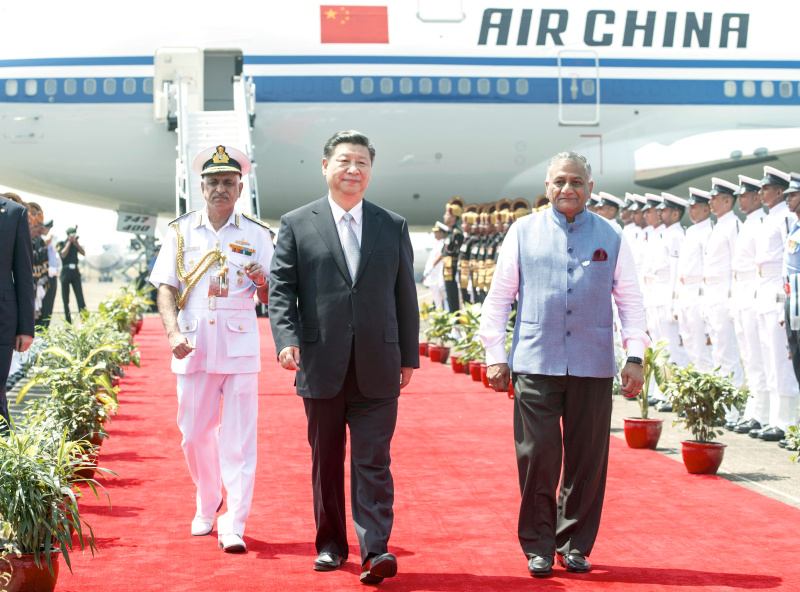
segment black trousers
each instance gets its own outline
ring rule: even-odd
[[[80,312],[86,308],[82,290],[81,276],[78,270],[65,270],[61,276],[61,281],[62,299],[66,321],[71,323],[71,316],[69,304],[70,294],[70,285],[74,291],[79,311]]]
[[[9,417],[8,404],[6,393],[6,384],[9,374],[14,348],[14,344],[0,344],[0,415],[3,419],[0,419],[0,435],[7,435],[10,423]]]
[[[49,285],[42,302],[41,315],[36,324],[46,327],[49,327],[50,319],[51,318],[58,285],[58,281],[56,277],[51,277],[49,280]]]
[[[784,324],[787,337],[788,345],[794,372],[797,380],[800,382],[800,331],[795,331],[791,329],[790,322],[790,299],[787,299],[785,306],[785,322]]]
[[[595,378],[514,374],[514,430],[521,496],[518,533],[521,546],[526,555],[578,554],[587,556],[591,553],[600,524],[607,472],[612,400],[612,378]],[[562,451],[563,455],[563,473],[557,499],[556,492],[562,472]]]
[[[445,291],[450,313],[460,309],[459,298],[459,286],[455,280],[445,280]]]
[[[342,389],[333,399],[303,399],[308,422],[308,439],[312,452],[312,478],[317,554],[327,550],[348,558],[344,486],[344,465],[347,435],[345,430],[349,425],[351,442],[351,510],[360,547],[362,565],[369,555],[386,553],[393,522],[394,487],[390,467],[390,444],[396,426],[398,403],[397,398],[377,399],[365,398],[358,389],[354,359],[352,355]]]

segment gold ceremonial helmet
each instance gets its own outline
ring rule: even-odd
[[[548,208],[548,207],[552,207],[550,201],[546,194],[540,194],[534,201],[533,209],[538,212]]]
[[[451,214],[460,219],[465,207],[465,202],[461,197],[455,196],[449,200],[446,206],[446,212]]]
[[[486,209],[488,220],[492,225],[496,224],[497,220],[497,207],[496,203],[490,203]]]
[[[531,206],[529,202],[524,198],[520,197],[513,200],[512,205],[512,210],[514,214],[516,220],[527,215],[531,214]]]

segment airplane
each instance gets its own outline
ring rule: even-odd
[[[758,178],[765,163],[787,171],[799,169],[800,60],[790,58],[800,8],[787,3],[777,13],[740,0],[704,7],[682,0],[651,9],[631,0],[541,5],[528,1],[434,0],[348,0],[348,6],[297,1],[289,3],[145,2],[121,4],[89,0],[79,3],[36,2],[5,4],[0,81],[0,178],[4,185],[73,202],[148,215],[180,213],[192,204],[181,198],[200,181],[186,170],[189,112],[244,112],[252,126],[242,135],[258,171],[250,189],[252,212],[271,220],[326,193],[320,166],[324,141],[339,129],[359,129],[372,139],[378,152],[367,198],[406,217],[411,224],[428,225],[441,216],[445,201],[455,194],[475,203],[522,196],[532,200],[543,191],[547,162],[554,153],[569,149],[585,154],[592,164],[595,189],[615,194],[663,190],[680,195],[691,185],[705,188],[713,174],[735,180],[737,172]],[[203,136],[208,144],[226,129]]]

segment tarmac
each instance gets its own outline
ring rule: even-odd
[[[793,453],[780,448],[773,442],[766,442],[724,430],[724,434],[716,440],[727,445],[718,476],[800,509],[800,463],[793,463],[790,458]],[[690,433],[680,425],[672,425],[678,416],[670,412],[659,412],[650,407],[649,417],[663,419],[662,434],[656,451],[681,463],[681,440],[692,440]],[[635,400],[627,400],[620,396],[615,396],[613,404],[611,426],[611,435],[624,439],[624,417],[640,417],[639,405]],[[82,284],[88,310],[96,310],[100,301],[113,290],[121,286],[120,282],[104,282],[88,279]],[[8,395],[9,407],[12,415],[17,415],[20,409],[15,403],[16,395],[20,387],[26,382],[23,378]],[[63,317],[63,308],[59,291],[54,308],[54,322]],[[429,298],[429,289],[418,285],[419,298]],[[32,388],[31,397],[45,394]],[[73,295],[71,299],[71,308],[76,312]]]

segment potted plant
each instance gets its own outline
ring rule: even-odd
[[[428,326],[431,313],[435,313],[436,309],[432,302],[421,302],[419,307],[420,325],[420,330],[424,333]],[[420,340],[419,347],[419,352],[421,356],[429,356],[428,347],[429,345],[427,341]]]
[[[628,447],[640,449],[655,449],[662,433],[663,420],[659,418],[648,418],[649,408],[648,399],[651,386],[654,384],[659,388],[664,384],[674,366],[669,363],[669,356],[666,349],[667,341],[660,341],[653,346],[646,348],[643,363],[644,384],[641,391],[636,398],[639,402],[641,418],[630,417],[624,418],[624,433]]]
[[[715,474],[723,459],[725,444],[711,441],[724,432],[717,427],[723,424],[727,409],[743,405],[747,397],[746,393],[734,386],[730,376],[722,376],[718,374],[719,368],[709,373],[699,372],[691,364],[684,368],[676,369],[666,383],[665,392],[673,404],[673,410],[680,416],[672,425],[683,424],[695,436],[693,441],[682,441],[682,455],[684,463],[689,473],[700,474]]]
[[[71,569],[69,554],[73,547],[71,528],[77,532],[81,550],[87,543],[92,553],[96,550],[94,535],[90,526],[81,518],[73,485],[75,472],[87,466],[86,441],[70,442],[64,433],[53,432],[40,416],[34,416],[29,423],[13,425],[8,436],[0,439],[0,515],[2,519],[2,557],[0,568],[8,582],[7,589],[19,589],[20,583],[41,580],[45,586],[35,590],[53,589],[57,578],[59,556],[63,556],[67,566]],[[79,480],[89,485],[97,497],[96,481]]]
[[[428,322],[428,326],[425,330],[425,336],[428,341],[428,354],[432,362],[437,362],[445,363],[449,357],[450,345],[454,342],[453,335],[455,320],[457,313],[452,314],[445,311],[437,311],[429,314]]]
[[[466,305],[461,312],[459,324],[459,330],[460,338],[455,342],[455,347],[460,353],[458,360],[462,365],[466,364],[470,375],[473,381],[481,381],[481,366],[485,361],[485,351],[481,342],[478,336],[480,325],[480,304]]]

